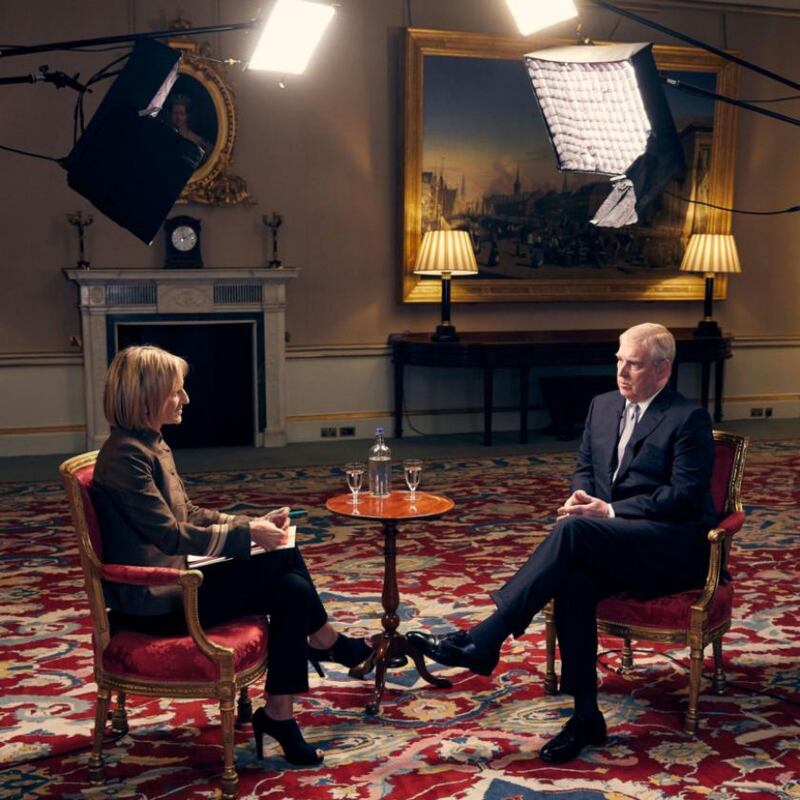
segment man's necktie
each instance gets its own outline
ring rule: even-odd
[[[612,477],[612,481],[615,480],[623,459],[624,453],[638,420],[639,410],[638,404],[632,403],[626,407],[622,422],[622,427],[617,448],[617,466]]]

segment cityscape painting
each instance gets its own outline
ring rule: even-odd
[[[470,34],[409,30],[406,77],[405,220],[403,266],[404,301],[436,301],[439,284],[412,274],[421,234],[444,225],[470,232],[479,268],[479,275],[452,282],[455,301],[686,299],[702,298],[703,279],[677,272],[684,248],[692,232],[726,232],[730,214],[711,209],[711,205],[729,206],[733,185],[732,167],[734,116],[732,107],[674,89],[666,92],[685,155],[686,168],[643,213],[635,225],[614,229],[596,227],[588,222],[612,189],[608,177],[560,172],[521,55],[554,43]],[[727,61],[693,48],[655,47],[654,54],[662,74],[707,91],[731,96],[737,76]]]

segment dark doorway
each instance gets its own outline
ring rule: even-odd
[[[163,435],[172,448],[228,446],[251,446],[255,444],[255,414],[253,352],[253,325],[249,323],[177,324],[147,324],[126,323],[117,325],[118,349],[137,344],[153,344],[182,357],[189,363],[190,369],[185,383],[191,404],[185,409],[182,425],[166,427]]]

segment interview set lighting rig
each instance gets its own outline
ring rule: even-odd
[[[618,227],[638,222],[639,212],[684,170],[684,158],[663,86],[724,102],[791,124],[800,125],[800,120],[747,101],[738,100],[659,74],[652,52],[652,44],[622,44],[596,45],[584,35],[578,23],[579,45],[543,49],[524,56],[536,100],[543,116],[560,171],[608,175],[612,184],[611,192],[590,222],[601,227]],[[575,0],[505,0],[521,33],[525,36],[579,16]],[[716,47],[603,0],[587,0],[582,5],[604,9],[723,58],[797,90],[798,83]],[[777,212],[743,212],[748,213],[786,213],[800,210],[797,206]]]
[[[258,20],[202,27],[57,42],[27,46],[0,47],[0,63],[13,56],[130,43],[134,45],[129,58],[69,154],[56,162],[66,169],[68,184],[94,204],[99,210],[149,244],[203,157],[202,149],[156,117],[178,75],[181,52],[157,40],[261,28],[261,35],[246,70],[266,69],[287,74],[301,73],[334,14],[334,6],[310,0],[277,0],[265,24]],[[750,102],[730,98],[659,74],[649,44],[595,45],[583,35],[579,45],[538,50],[524,56],[536,100],[543,115],[560,171],[609,175],[613,188],[591,222],[602,227],[619,227],[637,222],[641,209],[684,169],[683,155],[664,91],[664,84],[797,125],[799,120]],[[574,0],[505,0],[523,36],[577,16]],[[610,11],[800,90],[799,84],[720,49],[602,0],[585,0],[585,5]],[[38,74],[0,78],[0,84],[44,81],[73,88],[82,94],[89,89],[74,76],[42,68]]]
[[[67,172],[68,185],[91,202],[99,211],[149,245],[172,207],[204,156],[203,149],[157,117],[178,77],[182,52],[158,40],[260,28],[260,36],[245,70],[270,70],[284,75],[302,73],[335,12],[334,6],[308,0],[277,0],[265,22],[261,20],[163,31],[72,40],[31,45],[0,47],[0,64],[13,56],[129,44],[134,45],[120,73],[98,73],[97,78],[117,76],[67,157],[55,159]],[[47,82],[59,88],[69,87],[83,95],[91,87],[68,75],[42,67],[37,73],[0,78],[0,85]],[[228,58],[225,64],[243,63]],[[12,151],[35,155],[6,147]]]

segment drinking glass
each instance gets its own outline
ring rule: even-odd
[[[410,493],[410,501],[414,502],[416,490],[420,483],[422,467],[422,461],[418,459],[406,459],[403,463],[405,480]]]
[[[362,485],[365,468],[363,463],[357,462],[347,463],[345,470],[347,484],[352,494],[352,501],[354,505],[358,503],[358,495]]]

